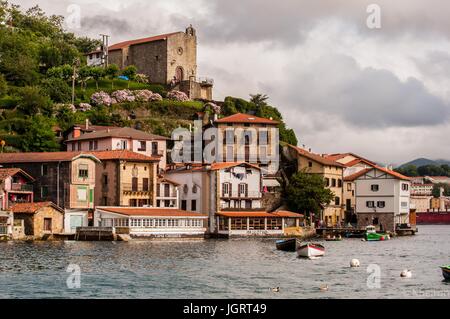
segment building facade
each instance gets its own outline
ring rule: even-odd
[[[346,178],[349,180],[354,180],[356,187],[356,211],[358,222],[358,227],[362,228],[372,225],[376,226],[378,230],[395,232],[399,224],[408,224],[410,211],[411,207],[410,202],[410,194],[411,184],[409,178],[394,171],[379,167],[373,167],[358,172]]]

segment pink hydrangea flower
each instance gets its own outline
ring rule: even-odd
[[[186,101],[190,101],[190,100],[186,93],[180,91],[174,90],[167,94],[167,98],[173,100],[182,102]]]
[[[110,106],[111,104],[111,98],[106,92],[100,91],[102,92],[97,92],[92,95],[91,97],[91,101],[94,105],[99,106]]]

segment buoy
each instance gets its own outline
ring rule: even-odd
[[[273,291],[271,292],[278,293],[280,292],[280,287],[278,287],[270,289]]]
[[[350,263],[350,266],[355,268],[356,267],[360,267],[360,261],[357,259],[352,259]]]
[[[328,285],[326,285],[319,288],[321,289],[319,290],[324,291],[328,291],[329,289]]]
[[[402,271],[400,275],[400,277],[405,278],[411,278],[412,276],[412,272],[410,270],[406,269]]]

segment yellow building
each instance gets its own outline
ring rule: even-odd
[[[326,225],[331,227],[336,226],[340,226],[344,219],[344,204],[343,200],[344,196],[343,191],[343,172],[345,167],[344,165],[333,160],[328,159],[321,155],[312,153],[299,147],[289,145],[284,148],[284,153],[287,158],[293,160],[297,160],[297,171],[304,171],[307,173],[320,175],[324,178],[326,185],[334,194],[334,200],[327,206],[323,210],[320,218]]]

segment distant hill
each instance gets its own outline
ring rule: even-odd
[[[399,166],[400,168],[405,167],[411,165],[413,165],[417,167],[420,167],[428,165],[434,165],[438,166],[443,165],[445,164],[450,165],[450,161],[448,160],[441,159],[433,160],[425,158],[419,158],[406,163]]]

